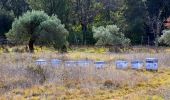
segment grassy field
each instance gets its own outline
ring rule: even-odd
[[[0,57],[0,100],[170,100],[170,48],[160,48],[158,53],[152,48],[136,47],[132,50],[122,53],[111,53],[105,48],[97,48],[89,47],[87,48],[72,49],[66,54],[61,54],[53,50],[46,48],[41,49],[37,48],[35,53],[31,54],[23,52],[16,52],[15,48],[10,48],[7,52],[2,49],[0,51],[1,52]],[[146,57],[154,57],[159,58],[159,72],[149,72],[144,69],[142,70],[134,70],[130,69],[124,70],[117,70],[114,63],[116,60],[123,59],[130,61],[138,59],[145,61]],[[102,69],[96,69],[93,63],[88,66],[84,67],[74,66],[70,68],[66,68],[63,63],[60,67],[53,67],[49,64],[45,66],[40,67],[35,65],[35,60],[39,59],[41,58],[50,61],[50,59],[73,60],[80,60],[105,61],[107,62],[107,66]]]

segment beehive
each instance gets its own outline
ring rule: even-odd
[[[43,66],[47,65],[47,61],[43,59],[39,59],[37,60],[36,61],[36,65]]]
[[[65,61],[64,65],[66,66],[64,67],[75,67],[76,65],[76,61]]]
[[[95,63],[95,67],[98,69],[106,67],[106,62],[104,61],[96,61]]]
[[[52,59],[51,62],[52,67],[59,67],[61,65],[62,61],[63,60],[56,59]]]
[[[158,71],[158,59],[156,58],[146,58],[146,70],[149,70]]]
[[[92,61],[86,60],[79,60],[81,61],[77,61],[77,65],[80,67],[86,67],[90,66],[91,62]]]
[[[133,61],[131,63],[131,68],[134,69],[142,69],[143,65],[143,61],[137,60]]]
[[[128,62],[123,60],[120,60],[116,61],[116,68],[119,69],[127,69],[128,67]]]

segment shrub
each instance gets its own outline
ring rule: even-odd
[[[42,84],[46,81],[47,77],[46,78],[45,70],[40,66],[33,66],[35,67],[32,66],[28,66],[27,68],[28,76],[31,77],[32,80],[36,79],[34,80],[37,81],[37,79],[39,83]]]
[[[114,84],[113,83],[111,80],[106,80],[104,83],[104,87],[105,85],[108,89],[109,88],[113,87]]]
[[[163,33],[164,34],[160,37],[159,42],[162,43],[163,43],[170,46],[170,30],[164,30]]]
[[[124,46],[124,47],[129,45],[130,43],[130,39],[126,38],[125,36],[116,25],[107,25],[106,27],[102,26],[95,28],[97,27],[93,27],[94,37],[97,41],[96,45],[109,46]]]

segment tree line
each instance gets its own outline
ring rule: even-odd
[[[112,25],[116,29],[114,25],[119,28],[120,33],[127,38],[124,40],[130,40],[132,45],[137,45],[141,44],[141,40],[145,45],[150,39],[150,44],[158,46],[159,38],[163,33],[162,30],[165,30],[164,23],[170,15],[170,0],[0,0],[0,33],[1,37],[5,37],[5,33],[9,32],[12,27],[12,22],[17,18],[18,18],[28,11],[43,11],[50,16],[57,15],[57,18],[61,20],[61,23],[65,25],[66,30],[68,30],[69,34],[67,38],[70,45],[90,45],[99,44],[98,40],[100,40],[96,35],[96,31],[97,27],[101,27],[106,30],[110,30],[108,25]],[[142,37],[147,37],[147,39],[142,39]]]

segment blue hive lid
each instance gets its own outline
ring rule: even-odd
[[[143,61],[139,60],[135,60],[130,63],[143,63]]]
[[[106,64],[106,62],[104,61],[96,61],[95,64]]]

